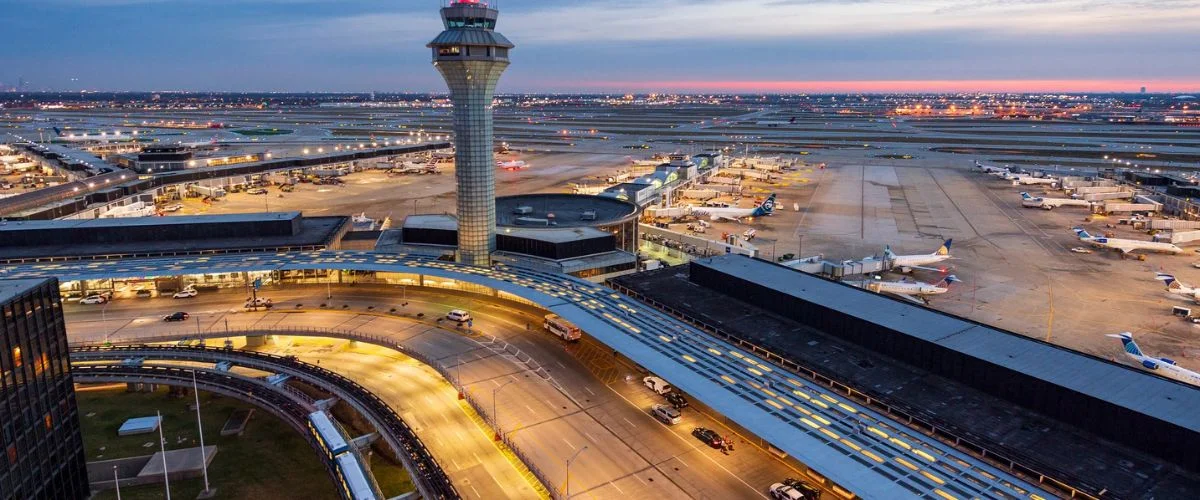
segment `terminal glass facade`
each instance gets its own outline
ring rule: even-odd
[[[3,317],[0,334],[0,452],[0,500],[49,499],[82,499],[89,495],[83,443],[69,365],[67,341],[56,279],[30,283],[18,291],[4,294],[7,298],[1,306]],[[14,286],[3,282],[4,287]]]

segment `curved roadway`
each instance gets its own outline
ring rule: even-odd
[[[413,255],[331,251],[264,254],[223,255],[169,259],[138,259],[103,261],[78,261],[10,266],[0,269],[0,277],[58,277],[65,280],[276,270],[346,270],[412,273],[466,281],[521,296],[575,323],[593,337],[698,398],[718,412],[864,498],[1028,498],[1040,491],[1036,486],[928,436],[919,433],[823,387],[798,380],[796,376],[773,368],[768,362],[642,304],[600,286],[568,276],[515,267],[476,268]]]

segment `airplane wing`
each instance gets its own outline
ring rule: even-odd
[[[902,294],[888,293],[890,295],[901,298],[906,299],[920,305],[928,305],[928,301],[922,297],[910,295]]]
[[[901,266],[910,269],[915,269],[928,271],[935,272],[946,272],[946,269],[942,268],[934,268],[922,266],[915,266],[909,265],[911,266]]]

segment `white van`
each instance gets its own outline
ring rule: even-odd
[[[463,310],[456,309],[449,312],[446,316],[447,319],[453,321],[460,323],[471,321],[471,314]]]
[[[581,330],[576,326],[557,315],[550,314],[545,316],[543,325],[546,330],[566,341],[578,341],[581,337]]]
[[[672,391],[672,387],[664,380],[656,376],[648,376],[643,378],[643,381],[646,386],[655,392],[660,395],[664,395]]]

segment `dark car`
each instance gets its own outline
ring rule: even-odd
[[[182,321],[187,320],[190,316],[187,312],[177,312],[172,314],[171,314],[164,317],[163,320],[167,322],[171,322]]]
[[[794,478],[788,478],[783,481],[784,484],[798,490],[806,500],[817,500],[821,497],[821,493],[819,489],[809,484]]]
[[[689,404],[686,398],[682,395],[676,392],[666,393],[665,397],[666,401],[672,405],[676,409],[682,409],[687,408]]]
[[[151,291],[144,289],[140,289],[142,290],[137,290],[135,294],[137,298],[149,298],[153,295]]]
[[[721,449],[724,445],[724,440],[716,431],[702,427],[697,427],[692,430],[692,435],[714,448]]]

